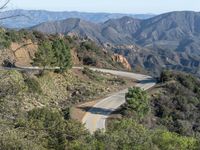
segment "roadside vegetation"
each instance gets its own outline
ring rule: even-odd
[[[75,70],[61,73],[57,73],[45,71],[42,75],[36,75],[24,72],[14,71],[0,71],[0,149],[6,150],[17,149],[29,150],[30,148],[35,150],[42,149],[82,149],[83,146],[86,149],[94,149],[99,146],[94,139],[84,127],[82,124],[72,120],[70,116],[70,108],[75,104],[81,103],[85,101],[93,100],[110,93],[111,92],[119,90],[118,88],[122,86],[126,86],[127,80],[107,74],[92,71],[87,68],[83,70]]]
[[[126,101],[125,105],[123,107],[123,114],[130,117],[133,116],[137,117],[137,119],[142,119],[150,110],[149,106],[150,102],[149,104],[148,94],[144,91],[137,87],[133,88],[129,88],[128,92],[125,97]]]
[[[200,84],[200,80],[188,74],[180,73],[175,73],[170,71],[166,71],[161,74],[160,80],[162,83],[161,82],[160,92],[155,94],[151,101],[153,110],[153,113],[157,119],[156,120],[156,124],[164,126],[171,131],[187,136],[195,136],[199,138],[200,138]]]
[[[115,133],[118,133],[119,138],[114,145],[118,147],[112,149],[146,149],[173,150],[177,149],[182,150],[198,150],[200,147],[200,139],[199,120],[200,108],[199,110],[200,102],[199,87],[200,83],[199,79],[188,74],[181,73],[177,72],[167,71],[163,71],[160,77],[160,82],[155,88],[151,89],[148,93],[138,88],[130,88],[126,96],[126,102],[121,108],[118,112],[122,115],[121,119],[113,119],[108,121],[108,129],[106,133],[110,136]],[[141,137],[145,138],[141,140],[143,143],[138,144],[138,148],[136,143],[132,147],[129,141],[133,141],[137,139],[137,143]],[[133,137],[141,132],[138,131],[145,131],[143,136],[139,135],[137,137]],[[134,129],[133,122],[138,128]],[[121,126],[119,129],[116,124]],[[144,129],[139,129],[139,126]],[[118,135],[112,135],[116,137]],[[133,130],[133,134],[131,130]],[[118,138],[114,138],[115,140]]]
[[[2,28],[0,28],[0,49],[9,48],[12,42],[22,42],[23,38],[31,38],[29,35],[28,37],[29,33],[25,30],[16,31],[14,30],[6,30]]]
[[[105,91],[98,91],[100,87],[105,84],[114,86],[123,84],[120,82],[115,82],[118,78],[89,70],[87,67],[83,70],[75,70],[74,74],[70,71],[66,74],[59,74],[51,72],[46,72],[41,76],[28,76],[27,74],[16,71],[1,71],[0,78],[1,76],[0,102],[1,106],[0,127],[0,141],[1,149],[7,150],[14,149],[39,149],[53,149],[57,150],[72,149],[102,149],[113,150],[117,149],[160,150],[173,150],[177,149],[184,150],[198,150],[200,145],[198,137],[199,132],[195,130],[190,135],[190,132],[178,132],[181,130],[172,130],[173,123],[163,124],[169,120],[161,116],[157,116],[158,105],[153,106],[158,95],[161,96],[164,91],[166,92],[166,85],[175,81],[178,83],[180,78],[186,77],[187,81],[193,83],[192,89],[195,89],[195,85],[199,82],[196,78],[183,74],[175,74],[171,72],[166,81],[163,80],[158,86],[162,87],[157,95],[154,90],[153,97],[145,92],[138,88],[130,88],[126,96],[126,103],[121,109],[122,118],[113,120],[109,122],[106,132],[98,131],[92,135],[87,131],[81,123],[75,121],[70,118],[70,107],[74,104],[79,103],[84,100],[93,99],[99,93],[105,94]],[[160,99],[160,107],[173,107],[161,103],[164,99]],[[150,120],[150,127],[146,120]],[[196,108],[196,116],[199,110]],[[196,125],[194,118],[191,118]],[[77,72],[78,76],[74,77]],[[87,79],[87,83],[83,81]],[[166,72],[161,78],[166,75]],[[173,111],[177,111],[175,108]],[[173,119],[173,113],[171,113]]]
[[[57,66],[61,67],[61,72],[44,71],[42,74],[37,72],[0,71],[0,149],[7,150],[27,150],[31,149],[36,150],[45,150],[49,149],[56,150],[72,149],[83,150],[117,150],[131,149],[136,150],[199,150],[200,146],[200,123],[199,119],[200,109],[200,80],[190,75],[165,71],[161,74],[160,83],[148,93],[138,88],[130,88],[126,96],[126,102],[119,111],[122,117],[109,122],[107,132],[98,131],[92,135],[88,132],[82,124],[71,119],[70,114],[70,109],[73,105],[96,99],[118,90],[122,87],[126,87],[131,81],[127,79],[122,78],[111,75],[93,71],[86,67],[82,70],[69,70],[73,63],[73,59],[77,58],[77,64],[109,68],[121,68],[120,64],[115,64],[111,58],[109,52],[103,50],[88,39],[79,39],[70,37],[55,35],[44,35],[38,32],[28,32],[24,30],[19,33],[16,31],[2,31],[1,37],[2,48],[8,48],[12,42],[22,42],[25,38],[30,39],[38,44],[38,49],[33,64],[45,67],[51,66],[52,67]],[[71,53],[74,48],[74,54]]]

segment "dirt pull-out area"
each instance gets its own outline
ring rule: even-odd
[[[102,97],[97,98],[97,100],[89,100],[88,102],[82,103],[79,104],[71,108],[71,118],[81,122],[84,116],[89,109],[90,109],[97,103],[103,99],[111,95],[112,94],[116,93],[118,91],[134,86],[136,83],[137,82],[131,79],[124,78],[123,77],[124,81],[125,79],[127,84],[117,88],[106,95],[104,96],[100,96]]]

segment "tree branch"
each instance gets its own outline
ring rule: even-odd
[[[6,0],[2,6],[0,6],[0,10],[1,10],[5,9],[10,1],[11,0]]]
[[[22,14],[15,14],[17,15],[13,15],[0,17],[0,20],[3,20],[13,18],[21,17],[25,17],[29,19],[31,18],[27,16]],[[4,3],[0,6],[0,14],[1,12],[1,11],[5,9],[10,1],[11,0],[7,0],[3,2],[1,1],[3,0],[0,0],[0,3]]]

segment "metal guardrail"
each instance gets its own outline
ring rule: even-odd
[[[58,70],[61,68],[59,67],[0,67],[0,70],[16,70],[20,71],[29,70]]]

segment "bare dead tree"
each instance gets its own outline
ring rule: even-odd
[[[0,11],[1,10],[5,9],[10,1],[11,0],[7,0],[2,2],[2,0],[0,0],[1,4],[2,3],[0,7]]]
[[[1,12],[5,10],[7,7],[11,0],[0,0],[0,15],[1,13]],[[0,20],[3,20],[12,18],[21,17],[25,17],[31,19],[29,17],[23,14],[18,14],[16,15],[12,15],[0,17]]]

